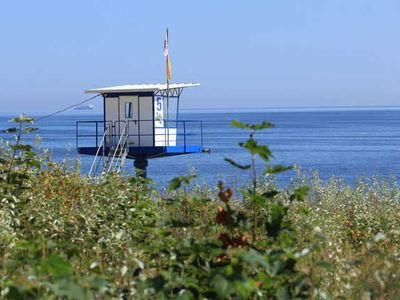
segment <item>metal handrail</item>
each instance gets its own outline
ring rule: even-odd
[[[91,137],[96,139],[96,147],[99,136],[104,134],[98,134],[100,126],[99,123],[105,123],[105,129],[109,128],[109,126],[113,126],[113,130],[107,130],[108,134],[107,145],[115,145],[117,139],[120,140],[124,136],[123,140],[128,140],[133,137],[139,137],[139,142],[143,142],[140,137],[145,137],[154,136],[154,144],[157,137],[163,136],[164,141],[160,141],[164,146],[168,146],[170,143],[168,129],[176,128],[177,132],[173,135],[177,137],[176,143],[184,143],[180,145],[186,149],[188,144],[188,137],[199,136],[199,144],[203,147],[204,140],[203,139],[204,132],[203,131],[203,122],[200,120],[170,120],[168,121],[164,120],[164,127],[156,127],[154,123],[158,120],[151,119],[147,120],[139,120],[103,121],[90,121],[84,120],[76,122],[76,146],[79,147],[79,143],[83,137],[87,138]],[[96,134],[85,133],[81,134],[79,126],[81,124],[90,124],[90,123],[94,124],[96,129]],[[140,135],[137,131],[139,130],[139,125],[145,122],[152,122],[152,132],[148,132],[141,130]],[[137,126],[133,132],[128,132],[128,137],[127,138],[125,130],[130,129],[130,124],[137,124]],[[187,124],[194,124],[199,123],[199,126],[188,131]],[[163,128],[166,130],[158,134],[154,131],[158,128]],[[124,129],[121,133],[121,123],[124,123]],[[176,127],[169,127],[168,124],[176,124]],[[183,137],[183,139],[178,139],[179,137]],[[104,142],[102,138],[102,143]],[[182,124],[182,127],[179,125]]]
[[[127,148],[128,142],[129,134],[124,136],[126,137],[125,138],[123,143],[124,153],[123,155],[126,155],[128,150]],[[117,170],[115,166],[114,170],[118,173],[119,173],[124,163],[123,156],[121,156],[121,163],[119,164]]]
[[[76,130],[76,142],[75,140],[76,148],[80,147],[79,146],[79,137],[95,137],[96,139],[96,147],[98,146],[98,142],[97,138],[104,135],[104,133],[100,134],[98,134],[98,124],[101,123],[105,123],[104,128],[105,132],[109,126],[112,126],[112,121],[92,121],[82,120],[80,121],[76,121],[75,132]],[[95,124],[96,133],[95,135],[91,134],[88,135],[84,134],[79,134],[79,125],[82,124],[92,124],[90,123]]]
[[[107,128],[106,128],[101,141],[96,152],[96,154],[92,164],[90,170],[88,174],[88,177],[91,177],[91,174],[96,163],[96,160],[100,152],[100,150],[102,147],[104,151],[105,145],[105,139],[109,130],[108,126]],[[97,144],[96,145],[97,147]]]
[[[125,123],[125,125],[122,132],[121,131],[120,137],[117,144],[116,149],[115,147],[114,152],[111,161],[107,170],[107,173],[109,173],[113,165],[114,161],[114,160],[116,156],[117,151],[120,151],[119,148],[122,140],[124,136],[126,131],[127,131],[127,127],[128,123]]]

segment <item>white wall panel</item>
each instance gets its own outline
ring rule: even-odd
[[[139,105],[140,113],[139,111],[140,121],[140,136],[141,134],[140,142],[140,146],[153,146],[154,137],[153,134],[154,121],[153,120],[153,97],[150,96],[146,97],[139,97]]]

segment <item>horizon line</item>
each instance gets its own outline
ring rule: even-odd
[[[400,108],[400,104],[398,105],[349,105],[327,106],[276,106],[254,107],[232,107],[228,108],[224,107],[212,108],[208,107],[204,108],[199,107],[189,108],[180,108],[183,110],[250,110],[255,109],[259,110],[276,109],[325,109],[348,108]]]
[[[282,107],[278,106],[262,107],[233,107],[228,108],[224,107],[214,108],[180,108],[181,111],[193,112],[200,111],[241,111],[264,110],[308,110],[312,109],[316,110],[343,109],[400,109],[400,105],[348,105],[350,106],[342,105],[337,106],[288,106]],[[48,114],[53,112],[47,111],[37,112],[29,111],[23,112],[0,112],[0,115],[23,114],[21,113],[38,115],[41,114]],[[72,112],[74,114],[88,114],[92,113],[97,114],[101,114],[102,112],[97,110],[91,111],[78,111],[71,109],[62,114],[67,114]]]

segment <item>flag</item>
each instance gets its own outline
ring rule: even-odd
[[[167,80],[170,81],[172,77],[171,70],[171,65],[170,60],[168,55],[166,58],[166,72]]]
[[[168,28],[167,31],[164,42],[164,46],[163,51],[164,55],[166,58],[166,76],[168,81],[170,81],[172,77],[171,66],[171,64],[169,56],[168,33]]]
[[[167,33],[165,37],[164,42],[163,52],[165,57],[168,57],[169,53],[168,48],[168,31],[167,29]]]

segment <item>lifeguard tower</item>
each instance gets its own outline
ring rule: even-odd
[[[102,94],[103,100],[103,120],[77,121],[76,126],[76,145],[78,153],[95,156],[89,172],[89,177],[93,177],[103,173],[120,172],[124,165],[126,159],[133,159],[135,168],[142,170],[142,176],[146,176],[146,171],[148,164],[148,159],[176,155],[203,152],[203,127],[201,121],[181,120],[179,115],[180,97],[185,88],[200,86],[195,83],[174,83],[169,84],[137,84],[91,89],[85,92]]]

